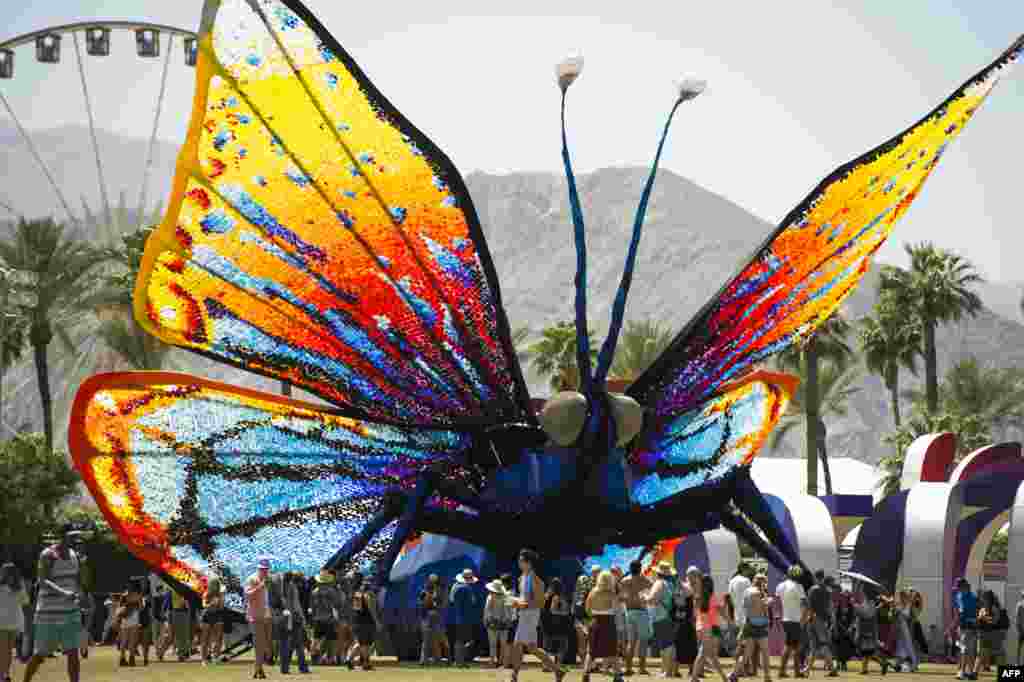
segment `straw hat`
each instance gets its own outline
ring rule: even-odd
[[[505,596],[507,593],[500,579],[495,579],[485,585],[485,589],[489,592],[501,596]]]
[[[465,584],[473,584],[479,581],[474,574],[473,569],[467,568],[460,573],[456,578],[457,582]]]
[[[656,571],[657,575],[664,577],[672,577],[676,575],[676,571],[674,569],[668,561],[662,561],[658,563]]]
[[[327,585],[331,585],[335,584],[335,578],[334,574],[330,572],[325,569],[323,569],[316,575],[315,580],[318,584]]]

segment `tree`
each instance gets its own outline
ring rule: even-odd
[[[981,365],[973,355],[960,360],[950,368],[940,385],[940,411],[945,413],[978,416],[994,433],[1012,426],[1021,427],[1024,423],[1024,370],[1016,367],[1005,368]],[[923,408],[925,398],[919,390],[907,390],[904,395]]]
[[[9,242],[0,242],[0,259],[13,268],[37,273],[39,282],[34,286],[37,302],[29,311],[29,342],[32,348],[39,392],[43,410],[44,428],[47,445],[53,447],[53,411],[47,350],[54,336],[54,318],[64,309],[69,309],[81,304],[87,289],[86,275],[108,258],[106,254],[66,234],[63,226],[48,218],[34,221],[19,220]]]
[[[543,377],[548,377],[549,385],[554,392],[579,390],[580,376],[576,360],[576,329],[574,323],[562,321],[542,330],[541,339],[530,345],[526,350],[526,354],[531,360],[531,365]],[[590,352],[592,360],[596,360],[597,350],[592,332],[589,336],[590,342]]]
[[[669,346],[673,338],[671,330],[651,320],[640,322],[628,321],[619,341],[611,370],[612,376],[632,382],[651,366]]]
[[[103,276],[101,286],[88,298],[86,304],[95,311],[100,320],[100,325],[97,331],[105,344],[134,370],[155,370],[165,368],[172,347],[146,332],[135,320],[132,311],[132,301],[146,241],[155,227],[144,227],[122,235],[119,247],[108,250],[109,259],[119,267]]]
[[[909,270],[888,266],[881,270],[880,290],[890,292],[898,308],[917,317],[922,327],[927,409],[933,413],[939,411],[938,377],[935,335],[936,327],[942,323],[960,321],[965,315],[974,316],[983,309],[982,301],[972,287],[983,281],[970,262],[954,253],[936,248],[933,244],[926,242],[915,245],[906,245],[905,249],[910,257],[911,265]]]
[[[826,495],[832,495],[832,483],[826,448],[827,433],[824,418],[841,418],[848,415],[848,400],[860,390],[856,385],[861,375],[857,367],[844,367],[832,362],[822,365],[818,376],[817,397],[819,404],[816,415],[818,419],[814,448],[808,451],[808,461],[813,463],[816,475],[817,459],[821,460],[825,478]],[[801,383],[792,397],[785,413],[772,435],[771,447],[776,448],[791,430],[797,426],[804,425],[806,430],[809,411],[805,408],[806,388],[811,384],[801,375]]]
[[[905,454],[910,445],[920,436],[936,433],[950,432],[956,436],[957,448],[956,460],[977,449],[991,443],[991,434],[986,421],[977,414],[964,414],[945,412],[936,415],[918,402],[911,417],[892,433],[882,440],[893,446],[893,453],[881,459],[878,466],[885,473],[878,485],[885,496],[899,492]]]
[[[900,368],[904,368],[917,375],[916,361],[921,352],[922,338],[921,327],[916,318],[908,320],[900,311],[893,296],[882,292],[875,305],[873,315],[862,318],[858,329],[860,345],[868,371],[881,377],[890,394],[891,407],[895,427],[901,426],[899,379]]]
[[[61,503],[76,492],[79,476],[67,463],[65,453],[52,451],[41,434],[26,434],[0,443],[0,547],[15,554],[10,557],[23,569],[30,569],[34,562],[35,549],[46,534],[53,532],[56,526],[55,513]]]
[[[986,552],[985,561],[1006,561],[1008,558],[1008,533],[1001,530],[994,535]]]
[[[824,451],[821,446],[823,436],[818,430],[824,426],[819,415],[822,403],[819,388],[819,374],[822,361],[830,363],[841,373],[853,353],[845,340],[850,327],[842,313],[838,311],[822,323],[802,346],[792,346],[778,355],[778,363],[781,369],[798,372],[803,380],[801,384],[805,431],[805,455],[807,459],[807,492],[811,495],[817,495],[817,463],[816,454],[823,455]],[[823,462],[823,466],[827,470],[827,462]]]

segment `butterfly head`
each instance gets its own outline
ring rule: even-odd
[[[638,435],[643,425],[644,412],[641,405],[628,396],[616,393],[596,393],[588,396],[578,392],[569,391],[555,394],[545,405],[540,415],[541,425],[549,437],[558,445],[564,447],[574,446],[589,450],[603,441],[618,447],[623,447]]]

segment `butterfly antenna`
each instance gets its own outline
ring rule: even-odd
[[[575,280],[575,313],[577,362],[580,378],[580,390],[589,396],[593,384],[590,351],[590,342],[587,321],[586,291],[587,287],[586,268],[586,250],[584,221],[568,149],[565,119],[566,95],[567,89],[581,72],[583,63],[582,57],[573,57],[562,62],[555,68],[559,85],[562,91],[561,111],[562,155],[568,185],[568,189],[574,232],[574,239],[577,257],[577,270]]]
[[[679,95],[668,116],[657,149],[653,164],[641,196],[634,222],[631,240],[621,281],[614,301],[609,331],[600,351],[594,376],[594,381],[598,386],[603,386],[613,361],[619,335],[622,327],[626,303],[632,279],[648,203],[655,179],[660,159],[674,115],[682,103],[697,96],[704,88],[704,82],[686,79],[679,86]]]

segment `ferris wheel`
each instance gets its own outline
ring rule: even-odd
[[[61,209],[72,223],[80,225],[79,219],[71,209],[64,191],[43,159],[29,132],[22,123],[4,90],[4,83],[17,78],[16,66],[24,58],[32,58],[32,46],[35,61],[42,64],[57,65],[62,59],[62,44],[69,37],[72,44],[89,126],[100,197],[107,224],[112,224],[111,205],[96,130],[93,102],[86,73],[86,57],[107,58],[111,57],[111,34],[116,31],[134,33],[135,53],[139,59],[164,59],[159,92],[156,98],[152,127],[145,159],[140,159],[142,167],[138,214],[140,220],[145,211],[150,173],[153,166],[159,125],[167,89],[167,82],[173,54],[177,52],[186,67],[195,67],[197,59],[197,35],[183,28],[140,21],[99,21],[95,20],[46,28],[0,42],[0,102],[16,126],[19,135],[52,189]],[[11,197],[0,198],[0,214],[20,215]],[[85,55],[81,48],[84,41]]]

